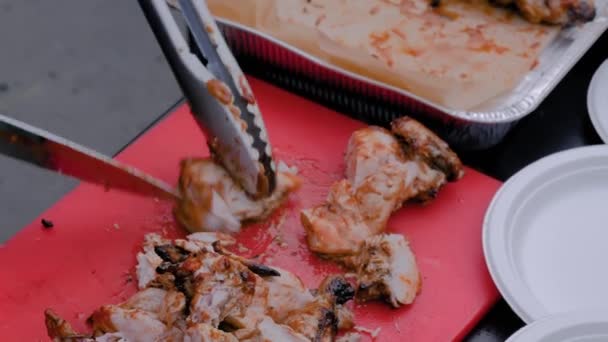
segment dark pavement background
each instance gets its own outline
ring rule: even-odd
[[[116,153],[180,98],[180,92],[160,49],[136,1],[70,0],[0,0],[0,113],[37,126],[109,155]],[[73,180],[0,156],[0,243],[4,242],[22,227],[55,202],[77,183]]]

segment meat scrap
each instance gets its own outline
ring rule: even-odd
[[[205,341],[333,341],[341,328],[347,329],[352,327],[352,313],[343,305],[354,297],[355,288],[341,276],[332,276],[323,281],[318,289],[312,290],[306,288],[300,278],[288,271],[260,264],[232,253],[223,247],[235,244],[234,239],[224,234],[206,232],[192,234],[183,239],[167,240],[156,234],[146,234],[142,252],[138,254],[137,272],[139,291],[122,303],[103,305],[93,312],[86,321],[92,330],[86,333],[78,333],[69,324],[50,309],[45,312],[45,320],[49,337],[55,341],[104,341],[108,342],[129,341],[182,341],[186,342]]]

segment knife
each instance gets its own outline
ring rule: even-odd
[[[109,190],[113,188],[145,196],[156,197],[160,199],[171,200],[179,200],[179,194],[173,187],[131,166],[125,164],[68,140],[27,124],[0,114],[0,153],[19,160],[24,161],[42,168],[73,177],[86,182],[97,184]]]

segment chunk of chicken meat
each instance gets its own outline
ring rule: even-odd
[[[53,342],[128,342],[124,335],[120,333],[109,333],[94,337],[91,335],[80,334],[75,331],[68,322],[59,317],[56,313],[49,309],[45,310],[45,322],[47,329],[48,336],[50,337]]]
[[[581,24],[591,21],[596,17],[596,8],[593,0],[503,0],[497,2],[502,5],[514,5],[524,18],[528,21],[534,23],[541,23],[557,25],[570,26]]]
[[[288,326],[276,323],[269,317],[265,317],[259,324],[256,330],[252,332],[251,336],[240,340],[244,342],[265,342],[270,341],[293,342],[307,342],[311,341]]]
[[[186,330],[184,337],[183,342],[238,342],[238,339],[234,335],[212,327],[212,326],[205,324],[196,324]]]
[[[594,20],[597,12],[594,0],[489,0],[489,3],[504,7],[511,6],[526,20],[534,24],[539,24],[560,25],[566,27],[582,24]],[[432,7],[440,7],[446,0],[431,0]]]
[[[384,231],[390,215],[408,201],[427,203],[433,199],[446,182],[459,180],[464,174],[463,166],[456,154],[450,150],[446,143],[425,127],[412,119],[405,117],[392,121],[392,132],[382,128],[372,126],[355,131],[349,140],[345,157],[346,161],[346,178],[333,184],[324,203],[301,212],[301,221],[307,233],[307,241],[310,249],[315,252],[333,256],[346,256],[356,254],[365,239]]]
[[[180,253],[184,257],[189,253],[197,253],[204,250],[209,251],[213,251],[213,244],[217,242],[224,246],[234,245],[235,239],[229,235],[218,232],[199,232],[188,235],[186,239],[177,239],[172,242],[166,239],[161,238],[160,235],[153,233],[146,235],[144,240],[143,251],[137,254],[137,263],[136,270],[138,281],[138,288],[143,289],[158,276],[157,269],[163,262],[163,258],[156,253],[163,253],[167,245],[174,244],[179,248]],[[180,258],[174,255],[174,257]]]
[[[69,323],[57,315],[56,313],[49,309],[47,309],[44,314],[45,316],[45,322],[47,329],[48,336],[55,342],[61,342],[66,340],[82,338],[86,340],[87,336],[79,334],[75,331]]]
[[[310,209],[303,210],[300,217],[307,234],[307,241],[309,249],[314,252],[335,256],[348,255],[356,253],[361,242],[374,233],[364,220],[361,211],[360,204],[353,195],[354,191],[349,180],[341,180],[331,186],[326,202]]]
[[[240,185],[232,179],[226,170],[209,158],[189,159],[182,161],[179,182],[179,189],[182,197],[175,209],[176,217],[190,232],[209,231],[219,231],[229,233],[234,233],[239,231],[243,223],[265,219],[275,210],[280,207],[287,198],[288,194],[298,189],[301,184],[301,180],[296,174],[295,170],[291,169],[281,162],[278,164],[277,181],[276,189],[269,197],[256,200],[247,195]]]
[[[188,322],[193,323],[204,323],[216,327],[224,320],[234,323],[245,316],[249,307],[253,304],[265,306],[267,297],[267,289],[261,284],[263,280],[239,262],[228,257],[207,251],[188,256],[185,260],[174,264],[173,260],[166,260],[157,271],[162,274],[156,285],[154,282],[151,286],[174,287],[184,292],[190,300]],[[248,319],[253,320],[255,317],[249,315]]]
[[[281,275],[272,277],[266,279],[266,284],[268,288],[268,314],[275,322],[282,322],[288,317],[291,312],[303,307],[312,302],[314,298],[310,291],[306,288],[301,279],[291,272],[281,269],[275,268]]]
[[[157,288],[148,288],[135,294],[121,305],[119,307],[126,309],[133,309],[142,310],[156,315],[160,321],[170,327],[179,321],[185,319],[185,314],[184,310],[186,306],[186,299],[184,294],[180,292],[172,290],[168,291]]]
[[[384,299],[394,307],[412,303],[421,288],[421,280],[415,257],[409,246],[408,242],[401,234],[383,234],[369,238],[365,241],[357,258],[354,265],[358,265],[357,274],[358,284],[357,299],[361,300]]]
[[[186,299],[183,293],[175,291],[167,291],[155,288],[149,288],[137,293],[120,305],[111,305],[103,306],[97,310],[89,317],[88,322],[92,327],[96,335],[112,333],[121,333],[128,341],[144,341],[167,340],[171,338],[181,339],[181,326],[185,318]]]
[[[225,322],[237,328],[254,328],[266,313],[268,289],[264,281],[258,274],[265,276],[277,276],[278,272],[266,266],[255,263],[226,251],[224,247],[234,243],[234,239],[221,233],[211,233],[207,232],[190,234],[186,240],[178,239],[172,242],[162,239],[157,236],[148,236],[144,245],[145,257],[143,266],[138,264],[138,271],[144,269],[154,274],[138,273],[139,283],[147,281],[146,286],[160,288],[169,291],[179,291],[185,294],[189,311],[188,322],[208,324],[217,328],[221,322]],[[148,259],[161,260],[153,265],[149,264]]]
[[[126,340],[135,342],[158,341],[170,331],[168,327],[154,314],[138,309],[126,309],[119,306],[109,305],[101,307],[93,313],[89,319],[89,323],[93,328],[95,334],[115,333],[120,332]]]
[[[464,169],[461,161],[454,151],[451,150],[448,144],[419,122],[409,117],[402,117],[391,121],[391,132],[398,137],[406,154],[413,158],[419,157],[433,168],[444,173],[448,181],[456,181],[464,176]]]
[[[339,313],[338,310],[348,310],[342,305],[354,297],[354,289],[342,276],[329,276],[321,284],[313,301],[298,309],[291,312],[288,317],[283,323],[291,328],[298,333],[313,341],[333,341],[340,326],[351,326],[353,322],[340,322],[338,317],[349,318],[353,316],[343,313]]]

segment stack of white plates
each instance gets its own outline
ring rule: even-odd
[[[606,144],[608,141],[608,60],[606,60],[598,69],[592,78],[587,95],[587,106],[591,120],[598,134]]]
[[[492,277],[501,293],[510,306],[528,325],[511,337],[508,341],[608,341],[608,144],[573,149],[548,156],[526,167],[506,182],[495,196],[486,214],[483,233],[483,244],[486,261]],[[594,123],[603,139],[608,142],[608,63],[604,63],[597,73],[589,90],[589,104]]]

